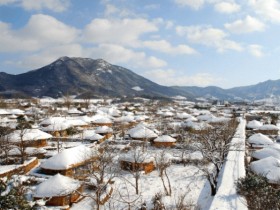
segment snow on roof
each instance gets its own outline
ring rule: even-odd
[[[265,135],[260,133],[257,133],[249,137],[248,142],[251,144],[264,145],[268,145],[273,144],[273,142],[269,137]]]
[[[135,121],[143,121],[150,118],[148,117],[150,116],[142,115],[138,115],[134,117]]]
[[[45,125],[58,124],[62,124],[64,123],[66,118],[62,117],[49,117],[51,118],[47,118],[43,120],[40,124],[41,125]]]
[[[226,122],[230,120],[231,120],[231,118],[223,117],[212,117],[214,118],[210,118],[207,122],[212,123],[221,123]]]
[[[84,130],[82,136],[83,134],[83,138],[86,139],[90,140],[97,141],[105,137],[99,134],[95,133],[95,130]]]
[[[115,122],[135,122],[135,120],[134,116],[128,115],[129,116],[125,116],[119,117],[114,119]]]
[[[10,113],[8,114],[20,115],[24,115],[25,112],[23,110],[17,109],[7,109],[6,111]]]
[[[53,131],[58,131],[65,130],[71,127],[71,125],[67,122],[63,122],[65,123],[53,124],[49,125],[46,127],[40,128],[44,131],[50,131],[48,132]]]
[[[198,122],[188,121],[184,123],[184,126],[193,128],[195,130],[201,130],[209,128],[213,127],[212,126],[205,122]]]
[[[177,118],[182,119],[186,119],[190,117],[191,117],[191,115],[187,113],[183,112],[184,113],[177,113],[176,116]]]
[[[199,120],[195,117],[193,116],[189,116],[191,117],[188,117],[186,121],[197,121]]]
[[[138,124],[137,126],[129,130],[129,131],[126,133],[130,135],[130,137],[135,138],[141,138],[139,139],[146,138],[156,138],[158,135],[153,131],[146,127],[142,125]]]
[[[165,111],[164,113],[163,111],[161,115],[165,117],[170,117],[175,115],[170,111]]]
[[[204,115],[200,115],[196,117],[198,120],[203,121],[208,121],[215,117],[216,116],[214,116],[211,114],[202,114]]]
[[[11,133],[8,135],[7,136],[11,141],[16,142],[23,140],[23,141],[36,140],[47,139],[52,138],[52,135],[49,134],[38,129],[25,129],[23,130],[16,130]]]
[[[141,150],[143,149],[138,147],[132,150],[127,153],[122,154],[119,156],[119,160],[122,161],[132,162],[139,163],[147,163],[153,161],[154,161],[154,157],[149,154],[150,153],[144,152]]]
[[[172,136],[167,135],[164,135],[160,136],[155,139],[154,138],[154,142],[176,142],[176,139],[171,137]]]
[[[265,148],[264,148],[260,150],[254,151],[251,156],[257,159],[263,159],[271,156],[272,157],[276,158],[280,160],[280,150],[275,148],[267,147]]]
[[[168,128],[170,128],[177,129],[182,127],[182,122],[171,122],[169,123],[168,124]]]
[[[68,149],[66,149],[50,158],[43,162],[40,167],[45,169],[60,170],[65,170],[70,168],[77,164],[83,163],[85,161],[89,159],[96,153],[96,149],[94,148],[92,149],[82,145]]]
[[[8,115],[10,113],[8,112],[4,109],[0,109],[0,115]]]
[[[262,126],[264,124],[262,122],[255,120],[250,121],[248,122],[246,127],[252,129],[256,129]]]
[[[113,129],[107,126],[100,126],[98,127],[97,127],[95,131],[97,134],[101,134],[112,133],[113,131]]]
[[[36,187],[36,190],[34,194],[34,197],[41,198],[47,198],[51,197],[64,196],[70,194],[81,186],[80,182],[76,180],[62,175],[58,173],[54,176],[43,182]]]
[[[112,120],[109,118],[104,116],[100,116],[100,118],[97,118],[93,120],[93,123],[102,123],[100,124],[104,123],[109,124],[107,123],[112,123]]]
[[[278,130],[280,129],[276,126],[272,124],[264,124],[266,125],[262,125],[262,126],[257,129],[259,130]]]
[[[86,122],[81,119],[77,119],[74,118],[70,119],[66,119],[66,121],[65,122],[71,126],[84,126],[88,125]]]
[[[279,183],[280,177],[280,160],[275,158],[276,157],[269,157],[256,161],[252,162],[250,165],[251,170],[255,173],[265,176],[269,181],[271,183],[275,183],[275,184]]]
[[[46,150],[42,148],[28,147],[26,147],[24,152],[28,155],[44,154],[48,152]],[[9,155],[21,155],[21,153],[19,149],[20,148],[14,148],[10,150],[9,151]]]

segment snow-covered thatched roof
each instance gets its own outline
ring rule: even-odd
[[[154,138],[154,142],[176,142],[176,139],[171,137],[172,136],[167,135],[164,135],[160,136],[155,139]]]
[[[262,126],[264,124],[262,122],[255,120],[250,121],[248,122],[246,127],[250,129],[256,129]]]
[[[140,124],[135,127],[129,130],[129,131],[126,133],[130,135],[130,137],[137,139],[152,138],[156,138],[158,135],[153,131],[146,127],[141,124],[140,126]]]
[[[10,141],[15,142],[21,141],[21,140],[25,141],[47,139],[52,138],[52,135],[49,134],[38,129],[26,129],[22,130],[16,130],[11,133],[12,134],[7,135],[7,137]]]
[[[269,147],[265,147],[267,148],[264,148],[260,150],[258,150],[252,153],[252,157],[258,159],[263,159],[268,157],[272,157],[276,158],[280,160],[280,150],[275,148]]]
[[[112,133],[113,131],[113,129],[107,126],[99,126],[101,127],[97,127],[95,131],[97,134],[101,134]]]
[[[278,127],[272,124],[264,124],[266,125],[262,125],[262,126],[257,129],[259,130],[277,130],[278,132],[279,128]]]
[[[249,137],[248,141],[250,144],[263,145],[268,145],[273,144],[273,141],[267,136],[263,134],[259,133],[255,134]]]
[[[135,163],[147,163],[152,161],[152,162],[154,161],[154,157],[148,153],[142,151],[142,148],[138,147],[132,150],[127,153],[122,154],[119,156],[119,160],[122,161],[130,162]]]
[[[255,173],[266,177],[270,183],[275,183],[275,184],[279,183],[280,179],[280,160],[273,157],[269,157],[256,161],[252,162],[250,165],[251,170]]]
[[[35,192],[34,197],[39,198],[46,198],[62,196],[68,195],[72,193],[76,190],[81,186],[80,182],[76,180],[62,175],[58,173],[54,176],[43,182],[36,187],[36,191]]]
[[[89,148],[83,145],[82,145],[68,149],[66,149],[43,162],[42,163],[40,167],[45,169],[58,170],[65,170],[74,167],[74,166],[82,163],[92,158],[96,153],[96,149],[94,148]]]

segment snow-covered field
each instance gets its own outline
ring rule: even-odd
[[[211,202],[210,187],[206,179],[202,175],[198,168],[194,166],[188,165],[184,167],[183,165],[172,165],[166,170],[170,178],[172,188],[172,192],[171,196],[163,196],[163,202],[168,210],[174,208],[179,197],[186,194],[185,202],[194,207],[198,204],[201,209],[207,209]],[[142,203],[146,203],[149,210],[152,206],[152,199],[155,195],[155,194],[160,192],[164,194],[164,190],[162,182],[157,171],[154,171],[149,174],[142,174],[140,180],[140,191],[139,195],[136,195],[134,186],[129,183],[134,183],[135,179],[129,172],[121,171],[121,177],[114,178],[115,182],[113,186],[114,192],[109,202],[102,206],[102,209],[111,209],[128,209],[128,204],[123,201],[132,201],[138,199],[130,205],[132,209],[136,209],[140,207]],[[91,198],[86,198],[71,207],[71,210],[87,210],[92,209],[94,203]],[[122,195],[122,198],[119,196]]]

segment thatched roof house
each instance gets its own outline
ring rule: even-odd
[[[79,181],[76,180],[62,175],[60,174],[56,174],[56,175],[43,182],[36,187],[36,190],[33,196],[35,200],[41,199],[43,198],[47,199],[46,205],[53,206],[63,206],[70,205],[78,200],[82,191],[82,186]]]
[[[175,145],[176,143],[176,139],[168,135],[164,135],[160,136],[153,140],[153,145],[157,147],[170,147]]]
[[[25,146],[30,147],[42,147],[47,145],[47,140],[53,137],[49,134],[38,129],[24,129],[22,130],[16,130],[6,136],[9,140],[11,142],[17,144],[19,144],[23,142]]]
[[[41,168],[43,173],[51,175],[59,173],[68,176],[72,176],[79,177],[81,172],[79,169],[92,162],[93,162],[96,157],[97,152],[96,148],[89,148],[83,145],[82,145],[68,149],[66,149],[43,162],[40,166]]]
[[[269,145],[273,144],[273,141],[267,136],[263,134],[259,133],[253,135],[248,138],[248,143],[249,143],[251,148],[258,149],[265,147]]]

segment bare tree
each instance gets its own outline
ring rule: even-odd
[[[109,199],[112,192],[113,188],[110,187],[113,182],[113,178],[116,177],[117,173],[117,168],[114,166],[113,159],[115,155],[113,150],[106,145],[102,147],[94,154],[90,154],[92,155],[92,160],[94,160],[91,165],[90,163],[88,166],[88,177],[90,181],[85,183],[90,187],[90,188],[95,190],[95,194],[89,194],[83,195],[93,199],[96,205],[96,209],[99,210],[100,206],[104,204],[103,200],[103,196],[107,194],[107,199]],[[112,189],[108,191],[108,189]]]
[[[135,207],[139,206],[139,202],[141,197],[141,195],[131,195],[131,193],[129,189],[128,184],[126,180],[124,180],[120,186],[121,190],[117,189],[116,191],[116,195],[111,199],[118,202],[126,204],[128,210],[135,209]],[[108,205],[111,206],[111,204]]]
[[[132,183],[127,180],[135,189],[137,195],[139,195],[140,194],[139,189],[139,183],[142,172],[144,170],[143,166],[147,159],[147,153],[143,151],[140,147],[134,147],[126,156],[127,159],[128,157],[129,162],[126,163],[125,168],[127,170],[131,173],[135,180],[135,184]],[[121,162],[123,161],[122,159]]]
[[[159,175],[162,181],[164,189],[166,195],[171,196],[172,191],[171,186],[170,180],[167,172],[167,168],[171,165],[171,162],[165,150],[163,150],[158,154],[157,154],[155,158],[156,164],[156,166],[159,172]],[[168,185],[165,183],[165,177],[167,180]]]
[[[202,132],[194,135],[194,142],[196,142],[195,146],[198,151],[200,151],[205,161],[209,163],[214,166],[214,169],[210,168],[208,164],[200,164],[200,168],[204,173],[210,184],[211,188],[211,195],[215,195],[217,190],[218,176],[221,169],[225,160],[231,145],[231,141],[235,133],[237,126],[237,121],[234,119],[232,120],[215,125],[210,128],[208,128]]]
[[[73,103],[73,99],[68,93],[64,96],[63,97],[63,105],[67,107],[68,111]]]
[[[13,130],[7,127],[1,127],[0,125],[0,155],[2,159],[4,162],[1,161],[1,163],[8,164],[9,160],[9,153],[13,146],[12,142],[11,142],[8,134]]]

